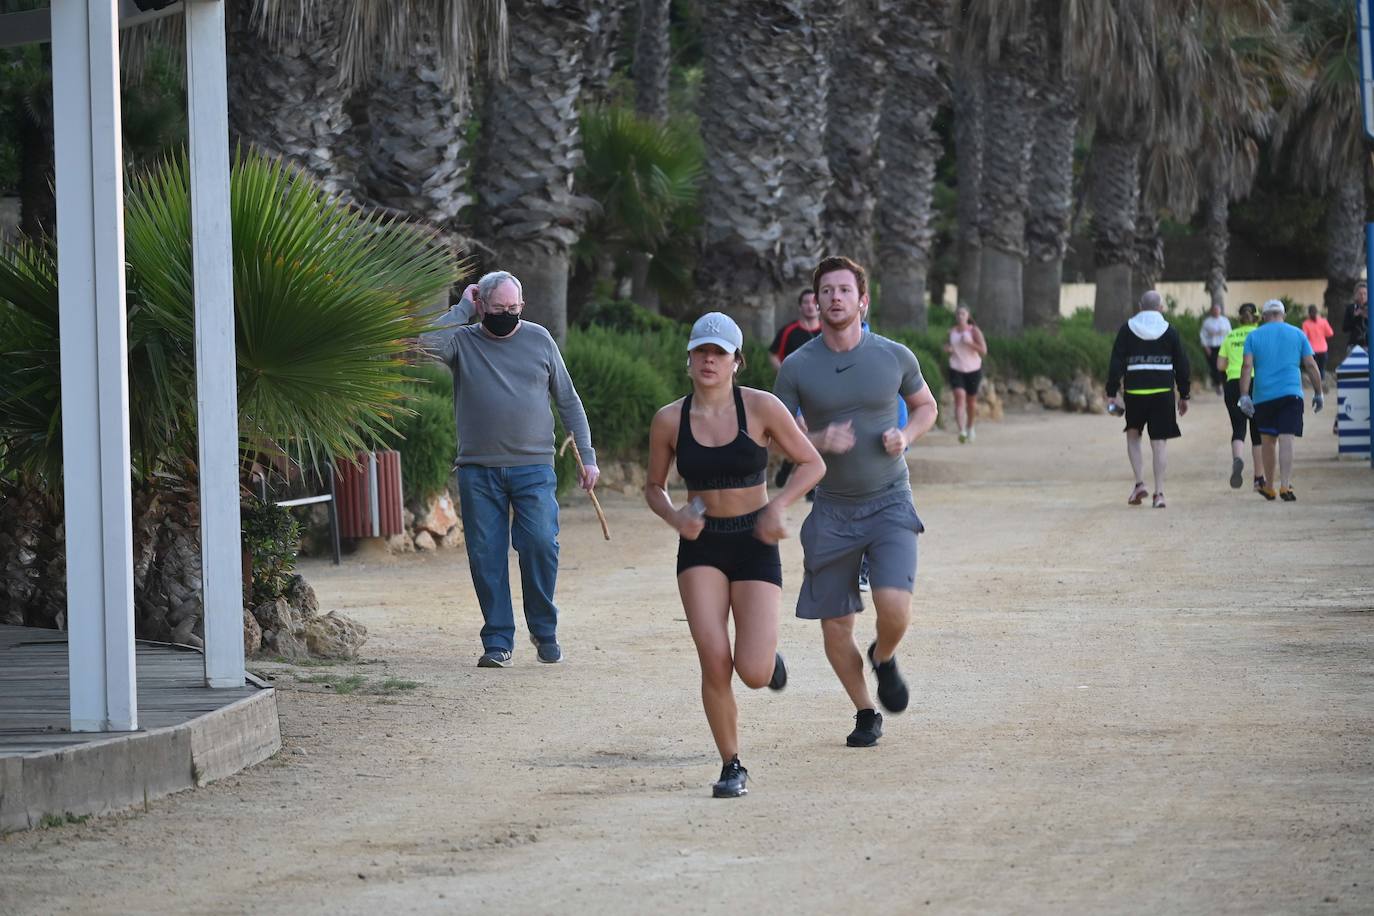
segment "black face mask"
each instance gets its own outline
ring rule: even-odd
[[[503,337],[512,333],[520,320],[519,315],[506,313],[487,313],[482,319],[482,326],[491,334],[498,337]]]

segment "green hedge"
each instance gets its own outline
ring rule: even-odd
[[[406,368],[405,373],[412,381],[406,386],[408,397],[406,405],[413,413],[399,418],[395,423],[397,434],[384,437],[382,446],[400,450],[404,496],[407,503],[421,503],[445,490],[450,476],[455,452],[456,437],[452,392],[452,378],[448,368],[427,360]]]

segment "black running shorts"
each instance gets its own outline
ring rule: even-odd
[[[982,370],[980,369],[969,372],[964,372],[948,367],[948,378],[951,389],[959,389],[976,396],[979,390],[982,378]]]
[[[1262,434],[1273,436],[1290,434],[1301,438],[1303,431],[1303,398],[1296,396],[1287,396],[1255,403],[1255,423]]]
[[[1148,439],[1153,440],[1164,440],[1181,437],[1181,433],[1177,421],[1174,391],[1142,395],[1132,394],[1128,392],[1124,394],[1125,410],[1125,430],[1145,431],[1148,426]]]
[[[706,566],[721,570],[729,582],[748,581],[762,581],[781,586],[782,580],[780,553],[777,544],[767,544],[754,537],[754,524],[759,513],[754,513],[732,518],[706,518],[706,527],[695,540],[680,539],[677,560],[677,574],[694,567]]]

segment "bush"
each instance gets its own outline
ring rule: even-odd
[[[410,412],[394,421],[396,432],[381,437],[382,446],[400,451],[404,497],[407,503],[422,503],[445,490],[452,470],[456,442],[451,373],[439,363],[426,361],[406,368],[405,375],[414,381],[406,385],[406,406]]]
[[[660,371],[623,340],[618,341],[575,331],[570,333],[564,351],[564,358],[582,400],[598,451],[619,455],[642,452],[647,440],[650,423],[656,411],[674,398]]]
[[[252,574],[251,602],[254,607],[275,600],[285,594],[291,584],[300,543],[300,526],[288,509],[251,498],[241,505],[241,518],[244,547],[250,558]]]
[[[577,325],[584,328],[599,327],[621,332],[655,334],[669,331],[682,335],[687,333],[687,327],[669,318],[650,312],[632,301],[622,300],[610,300],[590,303],[582,309]]]

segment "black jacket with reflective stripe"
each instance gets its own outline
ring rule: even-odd
[[[1172,389],[1176,384],[1181,398],[1187,399],[1190,395],[1190,365],[1177,329],[1170,326],[1158,338],[1147,340],[1136,335],[1128,322],[1121,327],[1116,337],[1110,360],[1106,390],[1108,397],[1114,397],[1121,388],[1127,390]]]

